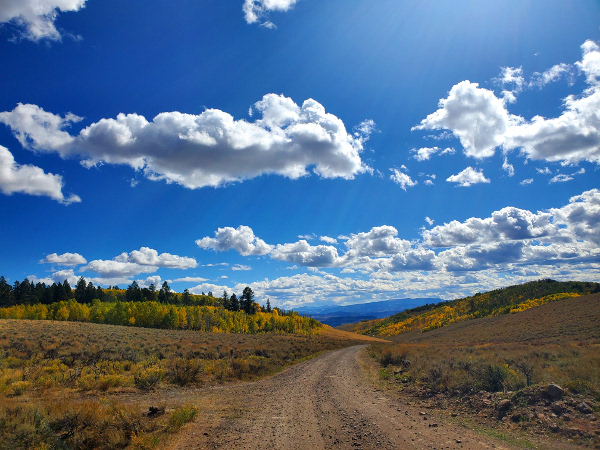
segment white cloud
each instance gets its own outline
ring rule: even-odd
[[[397,229],[391,226],[381,226],[372,228],[369,232],[364,232],[351,235],[349,240],[345,244],[348,249],[347,257],[357,258],[358,257],[378,257],[397,254],[405,252],[412,246],[409,241],[397,238],[398,233]]]
[[[205,237],[196,241],[196,244],[201,248],[208,249],[212,249],[216,251],[227,251],[233,249],[244,256],[255,255],[266,255],[271,251],[272,246],[267,244],[261,239],[255,236],[253,230],[247,226],[241,225],[236,229],[229,227],[219,228],[215,233],[215,238]]]
[[[417,149],[412,149],[410,153],[414,153],[413,158],[419,161],[429,160],[431,156],[437,153],[441,155],[448,154],[454,154],[455,150],[452,148],[448,148],[442,149],[438,147],[433,147],[431,148],[427,147]]]
[[[295,243],[280,244],[275,247],[271,253],[271,257],[277,260],[284,261],[310,267],[333,267],[341,265],[344,261],[339,256],[336,248],[332,246],[319,245],[315,246],[310,245],[306,240],[301,240]]]
[[[505,155],[502,167],[503,170],[507,172],[509,177],[510,177],[514,176],[515,172],[514,167],[513,165],[509,163],[507,158]]]
[[[523,89],[525,84],[525,80],[523,76],[523,71],[522,67],[515,68],[513,67],[502,67],[500,76],[494,79],[495,82],[503,87],[502,95],[505,101],[509,103],[514,103],[516,100],[516,94],[520,93]]]
[[[549,184],[551,184],[559,182],[565,182],[570,181],[574,179],[573,177],[577,175],[580,175],[585,173],[585,169],[583,168],[578,171],[571,174],[561,174],[559,173],[549,180]]]
[[[70,114],[63,117],[46,112],[36,105],[19,104],[13,111],[0,113],[0,122],[9,125],[23,146],[39,152],[55,152],[64,158],[80,158],[83,165],[89,167],[102,163],[125,164],[144,173],[147,178],[179,184],[191,189],[212,186],[217,187],[267,174],[276,174],[293,179],[305,176],[312,172],[323,178],[337,178],[352,179],[357,175],[372,170],[361,161],[360,154],[369,135],[348,133],[342,121],[326,111],[322,105],[310,98],[300,106],[282,95],[268,94],[253,106],[263,116],[252,123],[242,120],[235,120],[231,115],[216,109],[209,109],[198,115],[169,112],[158,114],[151,123],[139,114],[119,114],[116,119],[103,119],[90,125],[74,137],[64,129],[81,118]]]
[[[550,175],[552,173],[548,167],[544,167],[543,169],[536,168],[536,170],[539,174]]]
[[[38,41],[42,39],[48,39],[56,41],[61,40],[61,34],[56,28],[54,23],[58,15],[58,12],[77,11],[84,7],[86,0],[2,0],[0,3],[0,23],[13,22],[21,29],[21,37],[34,41]]]
[[[324,242],[331,244],[337,244],[337,239],[327,236],[320,236],[319,240],[320,239],[323,243]]]
[[[266,19],[271,11],[278,11],[285,12],[292,8],[297,2],[297,0],[244,0],[243,10],[246,22],[249,24],[258,23],[268,28],[275,28],[274,24]]]
[[[431,217],[426,216],[425,219],[425,221],[429,224],[427,225],[432,226],[434,222],[435,221],[430,218]]]
[[[299,239],[303,239],[308,241],[311,240],[316,239],[316,234],[312,233],[313,234],[299,235],[298,237]]]
[[[390,178],[391,180],[400,185],[400,186],[405,192],[407,187],[412,187],[419,183],[415,180],[412,180],[409,175],[396,169],[389,169],[393,172]]]
[[[158,266],[151,266],[141,265],[129,262],[125,262],[112,260],[93,260],[80,270],[83,271],[91,271],[97,273],[103,278],[124,278],[138,275],[142,273],[152,273],[158,270]]]
[[[161,276],[157,275],[153,275],[155,276],[150,276],[143,280],[136,280],[139,286],[142,287],[150,287],[153,283],[155,287],[160,286],[161,286],[162,282]]]
[[[551,180],[550,178],[549,184],[561,182],[565,182],[573,180],[573,178],[571,175],[563,174],[556,174]]]
[[[209,280],[199,277],[182,277],[184,278],[179,278],[172,280],[168,281],[171,282],[188,282],[201,283]]]
[[[143,273],[152,273],[161,268],[188,269],[197,267],[197,263],[195,259],[187,257],[182,257],[167,253],[163,253],[159,255],[157,251],[143,246],[140,250],[136,250],[129,253],[124,252],[111,260],[95,260],[90,262],[79,271],[91,271],[97,273],[103,278],[121,278],[134,276]]]
[[[253,269],[250,266],[237,264],[233,266],[232,266],[231,270],[236,271],[249,271]]]
[[[120,260],[130,262],[141,265],[154,266],[166,268],[186,269],[198,267],[195,259],[187,257],[183,257],[166,253],[159,254],[156,250],[147,247],[143,247],[139,250],[135,250],[128,254],[124,253],[118,257]]]
[[[73,269],[64,270],[58,271],[52,274],[51,279],[56,283],[62,283],[66,280],[72,287],[75,286],[80,277],[75,275]]]
[[[533,183],[534,181],[533,177],[528,179],[525,179],[520,182],[520,184],[526,186],[524,185],[529,185]]]
[[[45,259],[40,261],[40,263],[50,263],[65,266],[72,266],[79,265],[87,263],[86,259],[81,255],[77,253],[65,253],[59,256],[56,252],[51,254],[47,255]]]
[[[600,83],[600,47],[595,41],[587,40],[581,47],[583,55],[582,61],[576,62],[576,66],[585,74],[587,83],[593,86],[598,86]]]
[[[413,127],[413,130],[451,130],[461,143],[467,156],[479,158],[489,157],[493,155],[496,148],[504,142],[503,136],[510,126],[516,119],[507,113],[504,102],[496,97],[492,91],[478,87],[478,84],[467,81],[463,81],[453,87],[446,98],[439,101],[439,109],[421,121],[420,125]]]
[[[38,196],[46,196],[66,205],[73,203],[81,202],[80,196],[72,195],[66,198],[62,191],[63,183],[62,176],[44,172],[44,170],[39,167],[31,165],[21,165],[16,162],[12,154],[7,148],[0,146],[0,191],[6,195],[11,195],[14,193],[20,193]]]
[[[558,224],[565,225],[575,238],[579,240],[589,240],[600,246],[600,190],[596,189],[592,189],[570,199],[569,204],[561,208],[550,210]]]
[[[468,187],[473,184],[484,183],[490,183],[490,180],[485,177],[482,170],[478,171],[470,166],[458,174],[447,177],[446,181],[456,183],[460,186],[464,187]]]
[[[583,59],[575,64],[585,76],[589,86],[580,96],[571,95],[564,99],[564,112],[556,118],[546,118],[536,115],[529,122],[520,117],[509,114],[506,101],[497,97],[493,92],[468,81],[460,82],[450,90],[448,97],[440,100],[439,109],[422,120],[413,130],[450,130],[460,141],[467,156],[478,158],[491,157],[499,146],[506,152],[517,149],[529,159],[572,164],[584,161],[600,164],[600,123],[597,112],[600,108],[600,46],[592,41],[586,41],[582,46]],[[550,80],[567,71],[567,66],[560,66],[550,69],[545,79]],[[517,73],[509,73],[505,78],[509,80],[516,86],[523,86]]]
[[[496,242],[511,240],[537,239],[556,234],[559,229],[552,222],[550,213],[534,213],[514,207],[505,207],[499,211],[495,211],[491,217],[485,219],[477,218],[470,218],[464,222],[452,221],[422,232],[423,242],[427,247],[450,247],[477,243]]]
[[[531,87],[536,86],[541,88],[547,84],[560,80],[564,76],[566,76],[569,82],[569,84],[573,84],[574,74],[574,70],[573,66],[564,63],[560,63],[552,67],[546,71],[542,73],[536,72],[532,75],[532,78],[529,84]]]

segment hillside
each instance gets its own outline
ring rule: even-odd
[[[364,334],[384,336],[393,336],[413,331],[425,332],[437,329],[453,323],[467,321],[479,318],[500,316],[506,314],[521,312],[533,307],[560,300],[593,293],[600,292],[600,284],[588,282],[562,282],[546,279],[500,289],[484,293],[478,293],[473,296],[442,303],[426,305],[401,312],[386,319],[366,321],[355,324],[344,326],[344,330]]]
[[[392,341],[398,343],[410,343],[414,344],[425,343],[429,345],[476,345],[510,343],[530,344],[534,345],[545,344],[559,344],[565,342],[600,342],[600,294],[596,293],[549,303],[523,311],[518,314],[507,314],[499,316],[482,318],[459,322],[425,333],[415,330],[391,337]]]

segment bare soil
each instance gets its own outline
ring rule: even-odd
[[[398,392],[384,390],[377,384],[373,366],[364,354],[365,344],[325,353],[316,358],[294,366],[279,374],[256,382],[222,386],[205,390],[201,396],[200,415],[196,422],[187,426],[169,448],[173,450],[194,449],[405,449],[504,449],[521,448],[518,437],[501,440],[474,430],[460,423],[447,412],[424,408]],[[549,440],[534,443],[536,448],[573,448],[564,442],[559,444]]]

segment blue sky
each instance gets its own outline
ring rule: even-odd
[[[433,296],[448,299],[540,278],[600,281],[600,4],[596,1],[438,1],[194,0],[167,4],[161,1],[10,0],[0,1],[0,178],[0,273],[10,280],[75,281],[81,276],[103,286],[169,282],[176,291],[240,293],[249,284],[259,300],[285,307],[330,303],[348,304],[396,298]]]

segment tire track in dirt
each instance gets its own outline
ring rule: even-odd
[[[373,386],[360,364],[364,345],[329,352],[309,361],[296,365],[277,375],[257,382],[226,386],[214,392],[213,404],[220,404],[220,414],[202,411],[199,420],[188,428],[171,448],[180,450],[201,449],[355,449],[501,449],[516,448],[459,425],[442,421],[429,413],[388,397]]]

